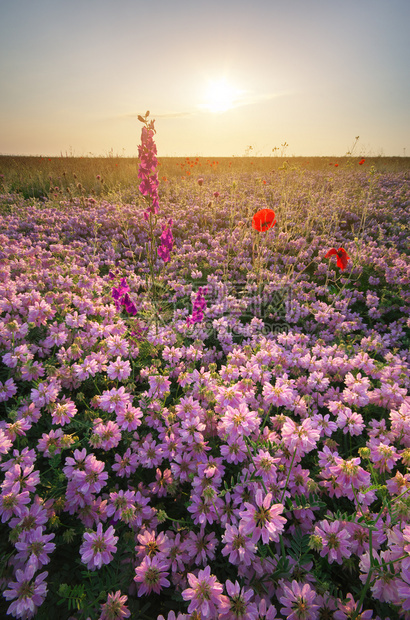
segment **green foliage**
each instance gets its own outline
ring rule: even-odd
[[[66,605],[69,611],[79,610],[83,609],[85,603],[86,597],[86,588],[85,584],[79,584],[72,587],[64,583],[60,585],[58,590],[58,594],[60,598],[57,602],[57,606]]]

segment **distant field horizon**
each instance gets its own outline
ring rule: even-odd
[[[64,200],[87,195],[108,196],[117,191],[134,190],[138,184],[137,174],[139,161],[137,157],[77,157],[63,156],[55,157],[15,155],[0,155],[0,193],[20,193],[26,198],[42,198],[46,196]],[[399,156],[393,157],[369,157],[352,154],[344,157],[324,156],[311,157],[274,155],[267,157],[250,156],[234,157],[206,157],[192,156],[159,158],[158,177],[161,185],[165,185],[174,179],[186,182],[195,181],[201,177],[224,175],[239,175],[253,172],[266,182],[272,175],[289,171],[297,171],[303,173],[310,171],[337,174],[352,171],[391,173],[410,171],[410,157]]]

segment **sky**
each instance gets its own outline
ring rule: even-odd
[[[142,126],[136,117],[149,110],[157,132],[155,138],[160,156],[236,156],[251,155],[343,156],[355,146],[354,154],[372,156],[410,156],[410,40],[407,32],[410,21],[410,0],[122,0],[0,0],[0,155],[136,156]]]

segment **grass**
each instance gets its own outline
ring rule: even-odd
[[[0,191],[20,194],[25,198],[42,198],[49,196],[62,199],[92,195],[102,197],[110,197],[113,193],[126,192],[135,188],[137,183],[138,158],[116,157],[76,157],[8,156],[0,155]],[[288,169],[319,171],[333,170],[336,164],[339,171],[348,171],[359,166],[360,157],[238,157],[226,158],[193,156],[191,157],[165,157],[160,159],[159,178],[185,178],[211,174],[218,175],[229,173],[236,175],[254,171],[263,177]],[[366,170],[373,167],[380,173],[410,171],[410,157],[372,157],[366,159],[361,169]]]

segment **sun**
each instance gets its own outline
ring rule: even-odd
[[[199,106],[204,110],[213,113],[222,113],[236,107],[241,91],[230,84],[224,79],[209,82],[208,86],[205,92],[205,102]]]

